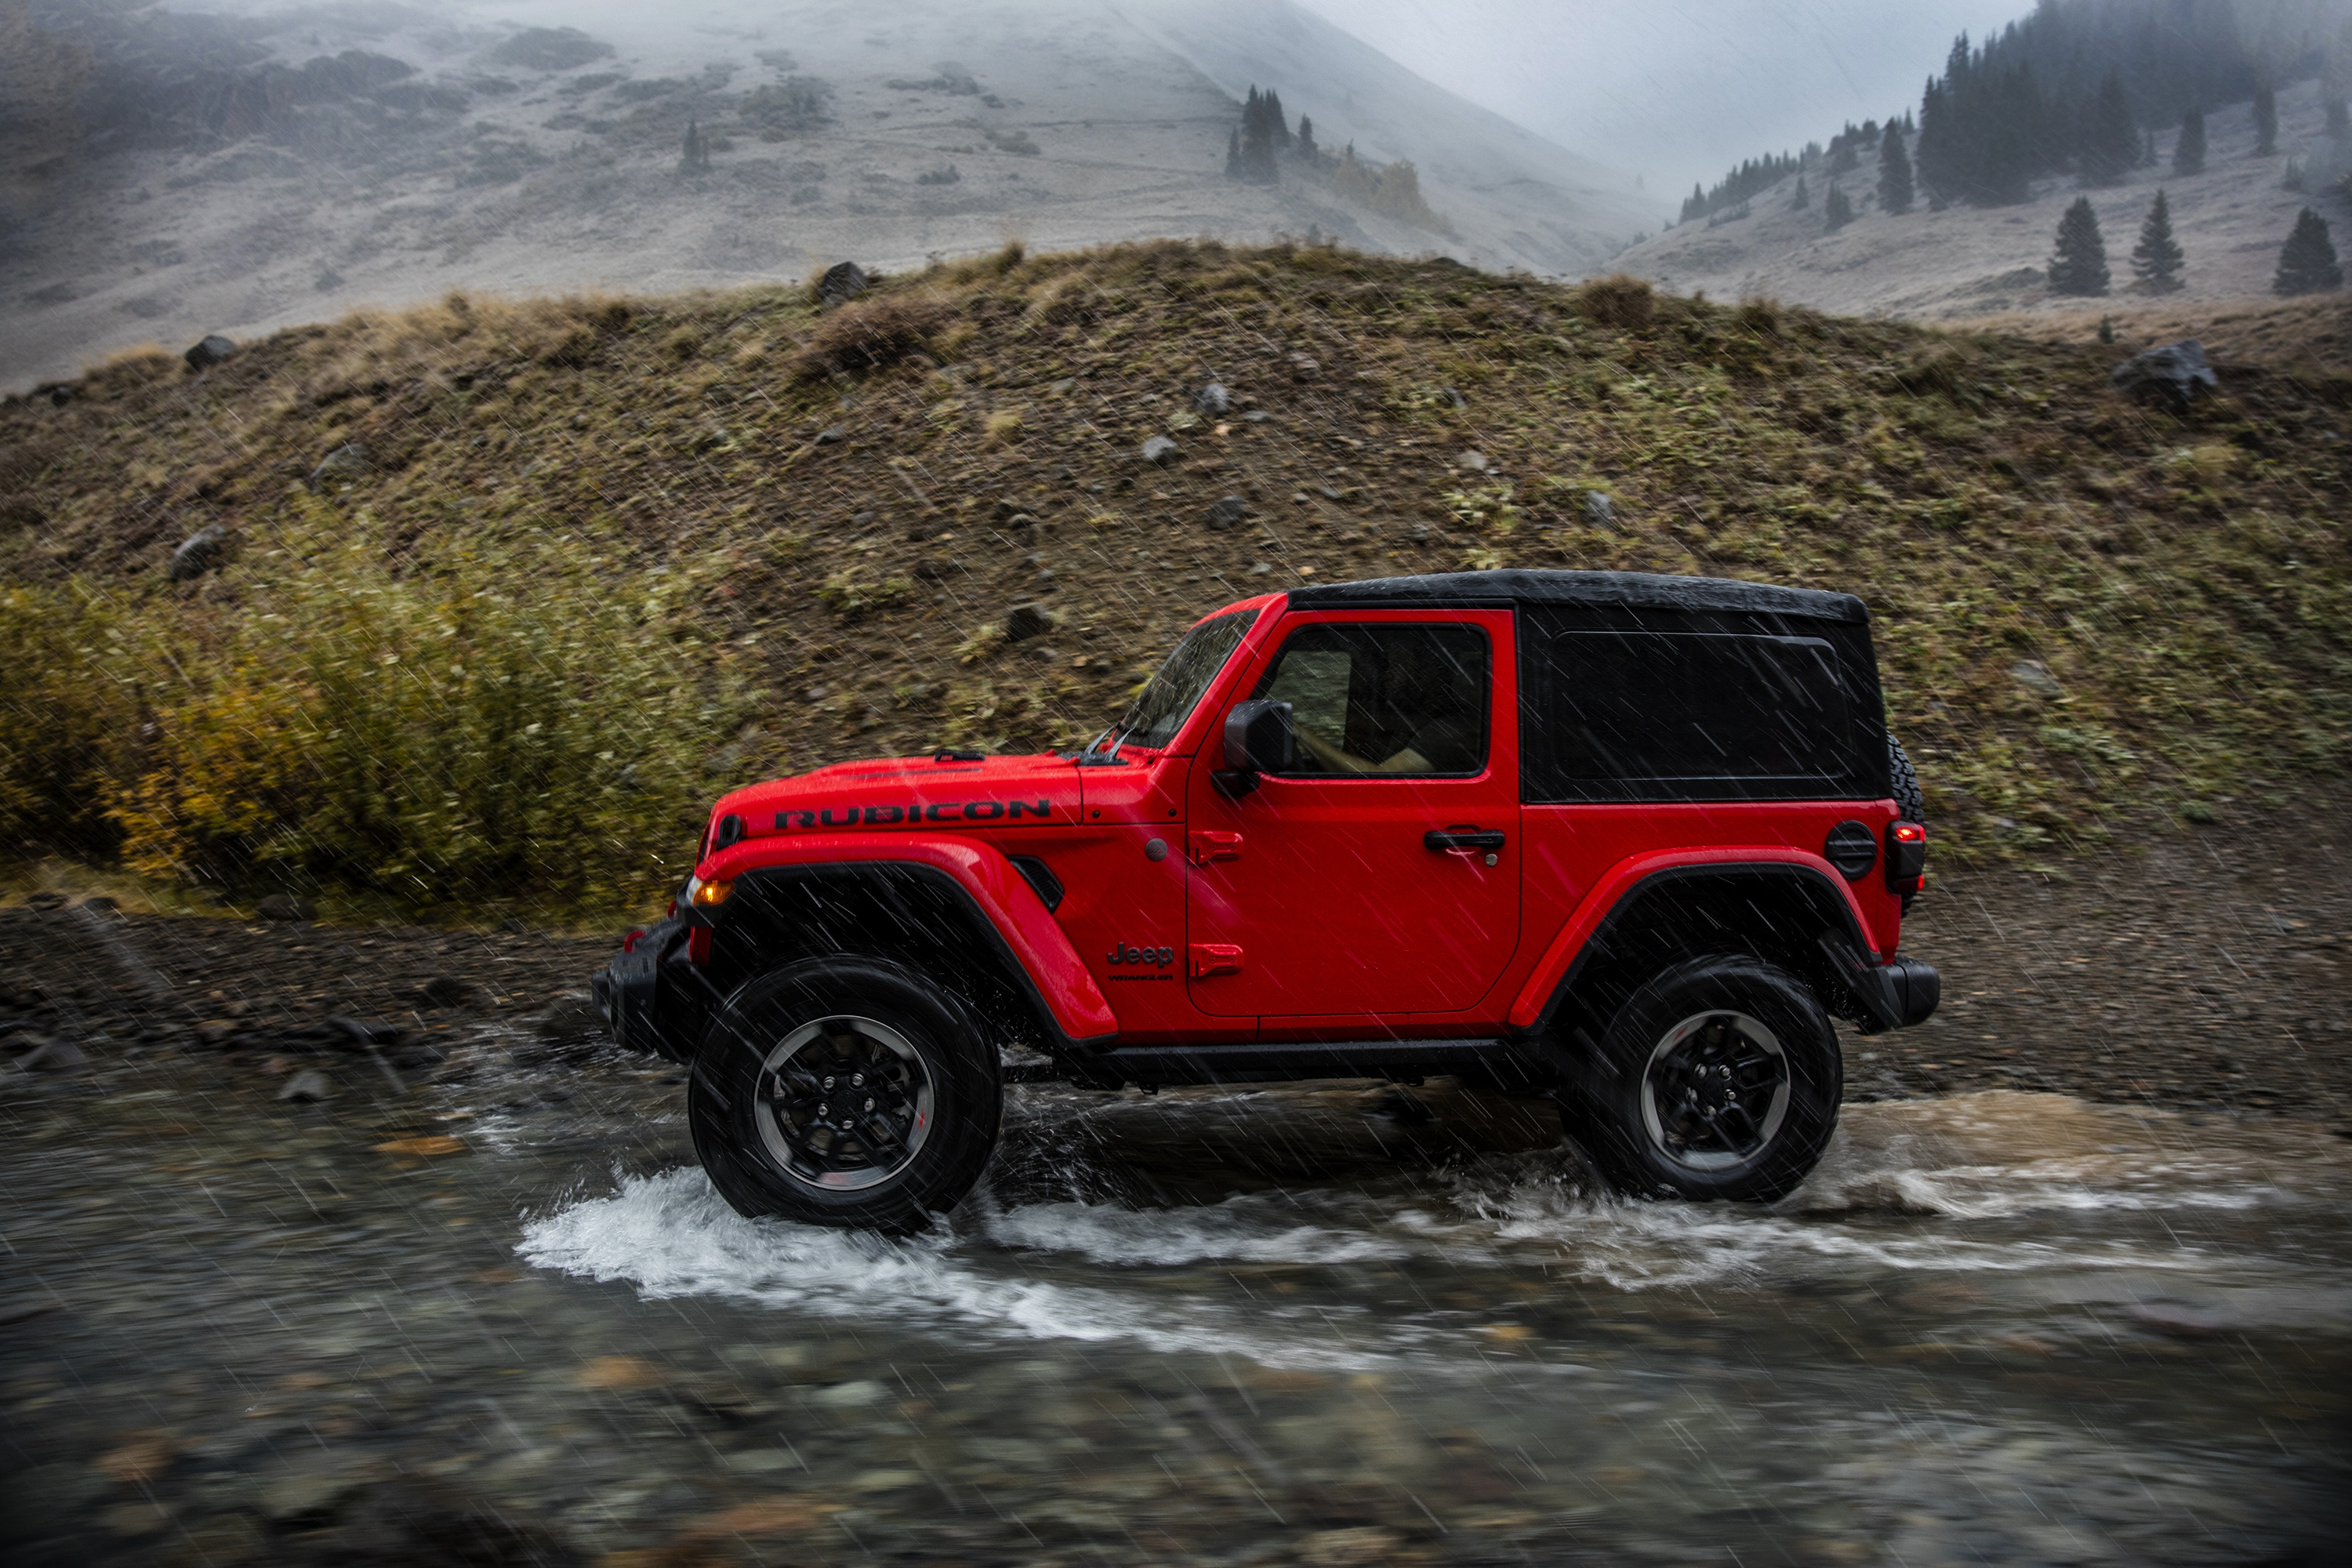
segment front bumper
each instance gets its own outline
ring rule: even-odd
[[[606,967],[592,977],[592,994],[617,1044],[682,1063],[692,1061],[704,1025],[706,982],[687,956],[688,927],[675,915],[632,932],[624,948]]]

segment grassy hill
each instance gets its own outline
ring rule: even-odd
[[[871,752],[1069,743],[1103,724],[1190,619],[1236,595],[1311,581],[1507,563],[1718,574],[1857,592],[1876,617],[1893,721],[1918,760],[1944,852],[2041,861],[2165,818],[2210,821],[2335,785],[2352,753],[2352,621],[2344,524],[2348,380],[2242,363],[2186,418],[2137,405],[2107,387],[2116,349],[1982,337],[1661,296],[1622,279],[1571,289],[1331,249],[1168,243],[935,267],[824,313],[800,289],[648,300],[468,300],[282,332],[197,375],[161,351],[117,359],[68,390],[0,405],[0,637],[21,651],[0,701],[0,827],[23,853],[122,854],[142,871],[227,885],[364,887],[409,903],[610,906],[637,903],[679,874],[704,801],[731,782]],[[223,565],[186,584],[166,579],[172,549],[205,525],[224,530]],[[1202,415],[1194,395],[1213,379],[1232,390],[1230,413]],[[1163,468],[1139,454],[1162,434],[1181,452]],[[1231,527],[1210,521],[1223,497],[1247,507]]]

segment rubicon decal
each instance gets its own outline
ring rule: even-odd
[[[982,823],[1000,821],[1049,820],[1051,814],[1050,802],[1042,800],[988,800],[951,803],[836,806],[778,811],[773,823],[777,832],[861,826],[877,827],[958,822]]]

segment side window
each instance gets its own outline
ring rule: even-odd
[[[1475,774],[1486,763],[1490,647],[1482,628],[1458,624],[1315,625],[1288,636],[1255,696],[1291,703],[1300,742],[1299,775],[1445,776]]]

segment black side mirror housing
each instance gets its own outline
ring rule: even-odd
[[[1227,713],[1223,736],[1225,769],[1212,775],[1220,790],[1235,799],[1256,789],[1261,773],[1289,773],[1297,767],[1297,745],[1291,703],[1254,699],[1238,704]]]

